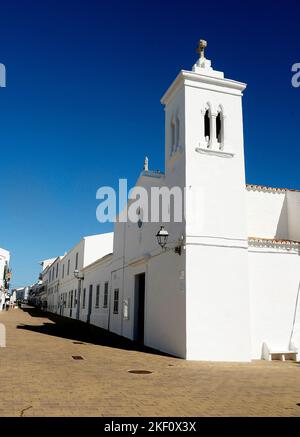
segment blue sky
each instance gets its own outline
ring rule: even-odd
[[[203,2],[191,0],[181,1],[141,1],[42,0],[12,0],[0,3],[0,60],[7,68],[7,88],[0,88],[0,117],[1,183],[0,246],[12,251],[13,287],[35,282],[39,269],[37,261],[65,253],[83,236],[112,230],[111,225],[97,223],[95,213],[98,202],[95,197],[96,189],[103,185],[117,186],[119,177],[127,177],[132,186],[142,167],[144,156],[148,155],[152,169],[164,169],[164,112],[159,100],[180,69],[190,69],[197,57],[195,50],[199,38],[208,39],[207,57],[213,61],[214,68],[224,71],[226,77],[249,83],[244,98],[244,124],[247,182],[295,188],[300,188],[299,163],[300,89],[291,87],[291,65],[300,61],[299,17],[300,7],[296,1],[219,1]]]

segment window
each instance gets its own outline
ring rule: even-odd
[[[216,119],[216,136],[219,147],[219,149],[221,149],[223,148],[224,136],[224,119],[222,110],[221,108],[218,112]]]
[[[205,113],[204,120],[204,132],[205,140],[206,140],[208,145],[209,145],[210,139],[210,116],[209,109],[207,109]]]
[[[75,270],[79,269],[78,268],[78,252],[76,253],[75,264]]]
[[[89,285],[89,299],[90,299],[89,303],[90,307],[92,306],[92,302],[93,290],[93,285],[91,285],[93,284]]]
[[[70,269],[70,260],[68,260],[67,270],[67,274],[69,277]]]
[[[62,270],[62,278],[64,278],[65,265],[63,263]]]
[[[77,304],[77,291],[75,288],[74,297],[74,306],[78,305]]]
[[[175,148],[177,149],[179,145],[180,137],[180,121],[178,117],[176,119],[176,131]]]
[[[105,282],[104,287],[104,293],[103,308],[107,308],[108,306],[108,289],[109,283],[107,282]]]
[[[100,294],[100,285],[97,285],[96,290],[96,298],[95,307],[98,308],[99,308]]]
[[[119,289],[115,289],[114,292],[114,299],[113,312],[114,314],[118,314],[119,310]]]
[[[56,269],[56,279],[58,276],[58,264],[57,262]]]
[[[86,290],[84,287],[83,294],[82,307],[85,308],[86,294]]]
[[[71,292],[70,303],[70,307],[73,308],[73,289]]]
[[[171,124],[171,139],[170,152],[171,156],[175,149],[176,136],[176,130],[174,120],[172,117]]]

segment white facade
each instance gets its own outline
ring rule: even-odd
[[[64,316],[80,319],[85,316],[85,307],[80,311],[83,300],[83,280],[79,279],[74,276],[74,271],[77,270],[80,277],[84,274],[84,269],[89,265],[113,252],[113,233],[106,234],[96,235],[84,237],[79,243],[62,257],[58,257],[48,268],[43,281],[47,286],[47,302],[48,310]],[[93,308],[90,303],[90,307]]]
[[[25,287],[18,288],[14,290],[16,293],[16,300],[20,301],[27,302],[29,293],[29,286],[25,286]]]
[[[4,286],[4,282],[3,278],[5,267],[5,266],[9,264],[10,257],[10,253],[7,250],[0,248],[0,288]]]
[[[10,258],[10,254],[7,250],[0,248],[0,311],[2,310],[4,305],[5,299],[5,295],[6,293],[4,289],[4,275],[5,267],[9,265]]]
[[[82,320],[175,356],[193,360],[247,361],[266,357],[265,350],[287,353],[300,349],[300,311],[299,307],[300,271],[300,192],[245,184],[242,99],[246,84],[225,78],[223,73],[212,69],[210,62],[202,56],[191,71],[181,71],[162,98],[165,109],[165,173],[148,171],[148,160],[135,185],[150,191],[152,187],[178,187],[186,191],[186,213],[184,219],[167,223],[147,222],[147,211],[140,209],[140,223],[116,223],[112,245],[112,234],[85,238],[62,258],[57,258],[48,268],[48,309],[62,315]],[[168,250],[160,250],[155,237],[160,225],[165,225],[169,233]],[[182,250],[180,254],[173,250],[179,243]],[[79,280],[74,277],[74,270],[79,270]]]
[[[109,329],[110,320],[109,319],[109,307],[110,303],[109,301],[110,291],[109,289],[111,281],[111,266],[112,254],[111,253],[82,269],[83,277],[82,286],[81,309],[79,319],[85,322],[89,322],[94,325],[105,329]]]
[[[279,350],[296,349],[300,350],[300,306],[299,298],[300,276],[300,225],[299,221],[300,211],[300,192],[293,190],[247,185],[248,232],[249,236],[249,281],[251,301],[252,355],[255,359],[261,357],[262,351],[262,343],[267,343],[272,349]]]

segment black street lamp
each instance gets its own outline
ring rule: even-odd
[[[157,232],[156,236],[158,243],[162,249],[164,249],[167,243],[168,238],[169,236],[168,231],[163,227],[165,226],[161,226],[160,230]]]
[[[170,248],[166,247],[169,235],[168,231],[163,227],[165,226],[161,226],[159,231],[157,232],[156,236],[158,243],[162,249],[166,251],[170,251],[172,250],[179,255],[181,255],[182,251],[183,242],[184,240],[183,235],[181,238],[178,242],[179,243],[176,247],[172,248]]]

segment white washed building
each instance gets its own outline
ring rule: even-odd
[[[84,237],[79,243],[62,257],[56,260],[49,268],[47,283],[48,297],[48,307],[50,301],[50,310],[61,315],[84,320],[89,319],[91,315],[93,295],[89,300],[90,295],[86,296],[89,293],[83,285],[83,280],[79,278],[83,275],[83,270],[94,262],[111,253],[113,249],[113,233],[102,234]],[[76,278],[73,271],[79,271]]]
[[[0,312],[3,308],[3,307],[5,300],[5,295],[6,293],[4,287],[5,287],[4,274],[6,268],[9,264],[10,256],[10,252],[4,249],[0,248]]]
[[[29,291],[30,287],[28,286],[24,286],[26,287],[21,287],[14,290],[15,292],[16,290],[16,299],[17,301],[21,301],[25,303],[26,303],[28,299]]]
[[[271,352],[278,352],[277,358],[294,358],[296,350],[300,348],[299,282],[300,278],[300,191],[245,185],[242,97],[247,84],[225,78],[223,73],[212,69],[210,62],[205,57],[203,44],[198,48],[201,56],[191,71],[182,70],[161,99],[165,109],[165,169],[163,173],[150,171],[147,164],[137,180],[136,187],[145,187],[149,193],[152,187],[179,187],[186,190],[186,220],[167,223],[152,223],[147,221],[148,212],[140,208],[138,223],[115,223],[113,250],[105,246],[103,253],[96,253],[96,248],[101,246],[103,235],[93,242],[94,256],[84,256],[88,241],[84,239],[62,259],[56,259],[60,267],[51,266],[50,271],[62,270],[58,285],[59,297],[50,304],[53,311],[89,322],[123,336],[142,342],[148,346],[186,359],[199,360],[243,361],[272,357]],[[156,234],[162,224],[169,233],[168,250],[162,250],[157,243]],[[74,279],[73,270],[78,270],[79,279]],[[201,208],[195,209],[197,201]]]

